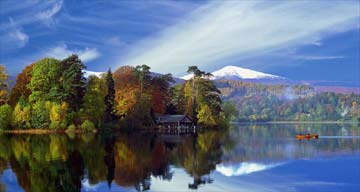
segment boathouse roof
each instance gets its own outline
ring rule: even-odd
[[[188,123],[192,123],[191,117],[190,119],[187,115],[161,115],[157,114],[155,116],[158,124],[159,123],[176,123],[181,122]]]

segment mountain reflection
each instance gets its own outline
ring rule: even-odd
[[[192,179],[182,189],[196,189],[201,185],[208,185],[216,181],[211,176],[212,171],[216,171],[226,176],[237,176],[267,170],[281,165],[288,160],[305,158],[322,157],[337,154],[350,154],[359,153],[360,139],[356,138],[328,138],[306,141],[300,141],[293,139],[293,134],[316,130],[320,135],[331,136],[345,136],[358,135],[358,126],[343,127],[335,125],[315,128],[307,126],[301,127],[288,127],[271,125],[257,126],[241,125],[236,127],[229,133],[222,131],[207,131],[193,135],[182,136],[172,135],[162,135],[145,133],[141,134],[120,134],[109,136],[99,135],[52,135],[48,136],[10,135],[0,135],[0,175],[9,169],[16,175],[18,184],[26,191],[79,191],[83,188],[95,187],[101,183],[106,184],[108,190],[115,186],[143,191],[151,189],[152,178],[168,181],[173,181],[174,167],[183,169]],[[6,191],[6,183],[0,182],[0,191]]]

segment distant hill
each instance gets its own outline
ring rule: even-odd
[[[231,101],[236,107],[239,112],[238,121],[360,121],[360,107],[358,106],[360,102],[360,94],[349,94],[353,88],[346,89],[344,88],[314,87],[310,85],[270,85],[232,80],[215,80],[216,86],[221,90],[223,101]]]
[[[307,85],[313,87],[315,92],[325,92],[346,93],[344,94],[353,93],[360,94],[360,86],[359,82],[350,82],[328,81],[297,81],[293,80],[283,77],[275,75],[248,69],[235,66],[226,66],[222,68],[211,73],[214,76],[209,79],[218,81],[221,80],[227,80],[243,82],[260,84],[267,85],[286,85],[290,86],[301,85]],[[186,80],[190,79],[193,76],[190,74],[179,78]]]

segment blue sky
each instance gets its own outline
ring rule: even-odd
[[[360,21],[360,8],[359,1],[283,1],[164,1],[50,1],[19,1],[5,0],[0,2],[0,63],[6,65],[8,72],[14,76],[25,66],[47,56],[61,59],[73,53],[77,53],[91,71],[106,71],[110,66],[114,69],[123,65],[147,64],[156,72],[166,73],[170,72],[177,76],[183,76],[188,65],[196,65],[207,71],[213,71],[227,65],[234,65],[286,77],[295,80],[315,80],[360,82]]]

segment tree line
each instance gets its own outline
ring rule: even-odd
[[[197,124],[213,127],[217,127],[226,123],[230,115],[223,111],[220,92],[209,78],[211,74],[203,72],[195,66],[190,66],[187,72],[193,74],[193,78],[181,84],[172,87],[174,81],[171,74],[159,75],[150,72],[150,67],[146,65],[134,66],[122,66],[113,72],[110,70],[99,77],[92,75],[85,79],[84,74],[86,67],[77,55],[72,55],[63,60],[59,60],[51,58],[45,58],[27,66],[17,76],[14,86],[10,89],[7,73],[4,66],[0,65],[0,129],[6,130],[11,129],[46,129],[76,131],[92,131],[97,127],[101,127],[105,125],[124,126],[131,128],[154,126],[154,120],[155,114],[185,114],[192,118]]]

